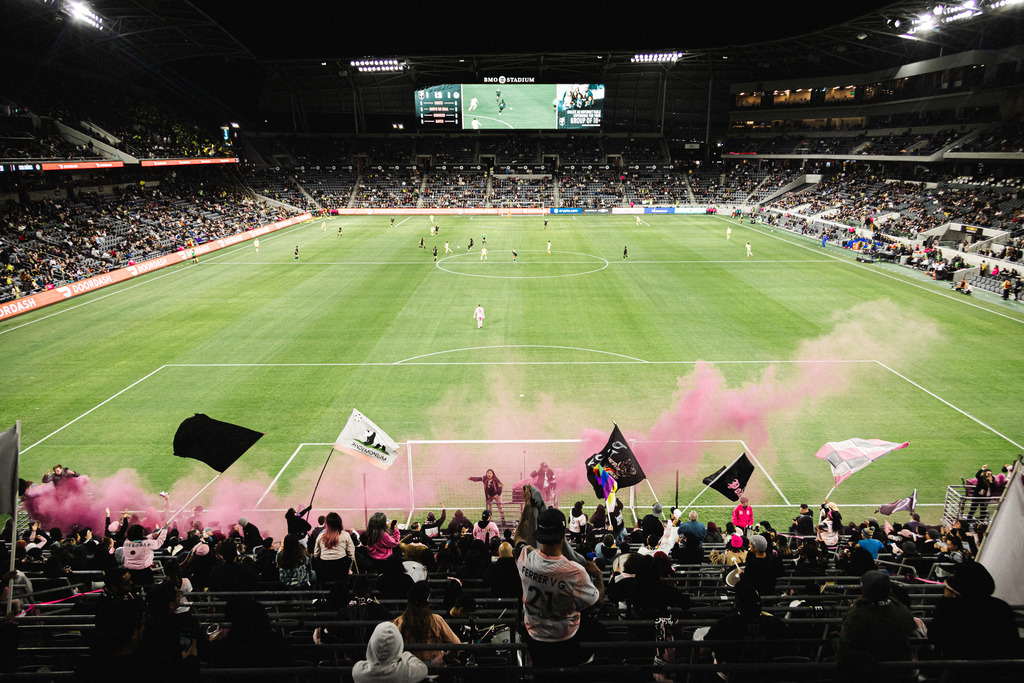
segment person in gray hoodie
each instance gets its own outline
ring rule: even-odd
[[[381,622],[375,628],[367,644],[366,659],[358,662],[353,666],[352,675],[355,683],[374,683],[378,682],[399,683],[414,683],[424,680],[428,674],[427,665],[412,653],[404,651],[404,641],[398,628],[391,622]]]

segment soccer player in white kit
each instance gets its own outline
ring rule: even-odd
[[[254,245],[256,253],[259,253],[259,249],[260,245],[259,240],[257,237],[254,241]]]
[[[483,323],[485,316],[484,310],[482,305],[478,305],[474,313],[474,316],[477,321],[478,325],[478,329],[482,328]]]
[[[322,231],[326,231],[326,221],[322,221],[321,227]]]
[[[639,226],[640,224],[640,217],[638,216],[636,216],[636,226]]]
[[[728,226],[727,229],[727,240],[731,239],[731,232],[732,234],[731,226]]]
[[[452,251],[449,246],[449,242],[447,241],[446,240],[445,247],[445,254],[452,253]]]
[[[487,251],[486,247],[482,247],[481,250],[481,255],[480,260],[487,260]]]
[[[549,240],[547,243],[547,252],[550,256],[551,252],[551,243]]]
[[[752,256],[752,252],[750,243],[748,241],[746,244],[746,255],[748,258]]]

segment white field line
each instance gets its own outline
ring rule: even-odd
[[[900,373],[896,371],[880,361],[876,361],[879,365],[900,378],[971,420],[1003,439],[1020,450],[1024,450],[1024,446],[1022,446],[1016,442],[975,417],[932,392]]]
[[[102,406],[118,397],[158,372],[168,366],[160,366],[155,370],[124,388],[87,411],[52,432],[35,443],[21,450],[21,454],[30,450],[79,420],[85,417]]]
[[[787,505],[791,505],[788,499],[776,483],[768,472],[744,442],[740,440],[744,450],[754,462],[764,473],[768,480],[780,495],[785,503]]]
[[[630,361],[644,363],[644,360],[634,357],[617,353],[599,350],[576,347],[541,345],[492,345],[494,346],[474,347],[470,347],[429,353],[411,357],[406,359],[394,362],[396,365],[403,364],[416,360],[437,355],[467,351],[473,351],[489,349],[514,348],[546,348],[563,350],[580,351],[610,355],[626,359]]]
[[[298,363],[276,364],[233,363],[225,364],[165,364],[134,382],[21,451],[26,452],[128,391],[165,368],[174,367],[288,367],[324,366],[329,367],[344,366],[359,367],[365,366],[418,365],[404,361],[396,363]],[[1024,449],[1021,445],[955,405],[932,392],[878,360],[818,360],[808,361],[793,360],[789,361],[706,361],[713,364],[738,363],[746,364],[755,363],[874,363],[961,414],[1019,449]],[[474,440],[410,440],[404,444],[502,444],[525,443],[581,443],[580,439],[495,440],[491,439]],[[740,443],[763,472],[776,490],[789,506],[788,499],[771,477],[767,471],[742,441],[730,440],[702,440],[701,443]],[[299,445],[257,502],[257,508],[303,446],[333,446],[333,443],[303,443]],[[429,363],[440,365],[464,365],[468,364],[491,365],[526,364],[530,363]],[[409,467],[410,499],[414,501],[413,492],[411,453],[410,448]],[[649,363],[639,359],[632,361],[594,361],[594,363],[616,364],[625,363]],[[654,361],[650,364],[692,364],[698,361]],[[719,506],[692,506],[697,507],[723,507]]]
[[[140,282],[120,288],[114,291],[91,298],[75,305],[66,307],[44,316],[33,319],[11,328],[0,330],[1,335],[21,328],[74,310],[80,307],[92,304],[110,297],[119,295],[139,287],[151,284],[166,277],[185,272],[198,265],[188,261],[183,267],[173,268],[166,272],[146,279]],[[247,241],[224,249],[208,257],[204,257],[203,263],[218,259],[231,253],[248,248],[251,241]],[[282,233],[272,233],[266,237],[264,241],[287,235],[304,226],[300,224]]]
[[[280,266],[284,267],[327,266],[435,266],[435,262],[425,261],[310,261],[306,260],[297,262],[236,261],[214,264],[227,267],[236,266]],[[628,261],[605,260],[608,266],[618,265],[632,267],[639,265],[703,264],[726,265],[738,265],[746,268],[752,265],[767,266],[778,264],[813,264],[817,265],[826,264],[832,265],[834,261],[804,259],[796,260],[776,260],[759,262],[726,260],[693,260],[653,261],[641,260],[632,258]],[[514,263],[509,261],[452,260],[451,256],[441,260],[453,265],[493,268],[495,264],[519,270],[525,267],[540,265],[589,265],[578,261],[530,261],[522,259]],[[503,254],[510,254],[511,250],[488,250],[488,255]],[[523,254],[527,250],[521,250],[516,253]],[[471,255],[479,252],[466,252]],[[544,250],[530,250],[540,252]],[[591,273],[578,273],[582,275]]]
[[[269,493],[284,472],[302,448],[306,446],[324,446],[329,444],[318,444],[300,443],[296,448],[277,474],[270,483],[265,491],[255,503],[256,510]]]
[[[837,261],[879,276],[888,278],[901,283],[921,290],[977,309],[998,316],[1017,323],[1024,324],[1024,318],[1014,317],[972,302],[962,295],[951,295],[945,292],[919,284],[904,278],[855,262],[851,262],[845,259],[823,252],[819,249],[787,239],[785,234],[768,233],[754,226],[737,223],[734,219],[715,215],[720,219],[749,229],[764,236],[769,237]]]
[[[500,362],[490,361],[468,362],[440,362],[422,363],[410,362],[414,359],[405,359],[400,361],[388,362],[310,363],[171,363],[164,366],[181,368],[200,367],[365,367],[406,365],[410,366],[427,365],[488,365],[501,366],[505,365],[600,364],[637,364],[662,365],[691,365],[702,362],[714,365],[731,364],[811,364],[817,363],[856,364],[876,364],[877,360],[838,359],[832,360],[770,360],[710,360],[649,361],[641,359],[614,361],[516,361]],[[413,357],[417,358],[452,352],[445,351]],[[614,355],[621,355],[610,352],[593,350],[593,352]],[[537,348],[566,348],[538,345]],[[507,348],[502,346],[495,347],[477,347],[478,349],[497,348]],[[627,359],[632,357],[622,356]]]

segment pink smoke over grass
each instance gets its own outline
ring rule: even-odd
[[[835,314],[832,329],[821,336],[798,343],[791,357],[799,363],[768,365],[751,380],[732,386],[717,364],[699,361],[692,371],[676,379],[674,391],[648,428],[620,425],[650,479],[670,477],[676,469],[690,477],[711,473],[697,470],[706,446],[699,440],[743,440],[761,463],[771,463],[777,454],[771,431],[781,422],[796,421],[802,408],[841,395],[859,380],[864,364],[840,361],[879,360],[892,365],[906,355],[924,355],[939,336],[934,325],[886,301],[861,304]],[[493,467],[505,483],[505,500],[510,502],[513,483],[560,450],[577,451],[561,458],[563,466],[554,464],[560,490],[589,490],[582,462],[604,447],[619,405],[596,406],[580,401],[558,401],[544,393],[528,404],[518,399],[514,373],[506,369],[490,371],[485,383],[491,395],[482,401],[463,384],[447,388],[442,398],[425,412],[426,422],[435,426],[426,434],[392,434],[400,440],[477,438],[483,440],[554,439],[566,436],[566,426],[593,422],[595,409],[608,416],[604,425],[580,431],[581,444],[526,448],[521,444],[484,443],[472,448],[419,447],[414,456],[415,502],[420,512],[454,496],[483,504],[482,484],[466,480]],[[202,524],[227,531],[243,514],[266,534],[279,538],[285,533],[283,509],[306,507],[327,451],[294,466],[260,504],[260,511],[252,511],[269,483],[268,475],[239,462],[209,487],[174,520],[183,531],[192,519],[192,506],[203,505]],[[78,479],[34,486],[25,507],[46,527],[57,526],[67,531],[73,523],[99,529],[107,505],[116,519],[124,509],[138,511],[147,525],[161,524],[169,515],[156,491],[146,487],[136,470],[125,469],[106,479]],[[340,508],[347,528],[363,528],[363,473],[366,477],[366,505],[369,514],[381,509],[395,516],[410,507],[407,453],[386,473],[343,454],[334,453],[321,482],[310,518]],[[170,488],[170,512],[176,511],[212,480],[213,472],[198,465]],[[456,433],[449,419],[453,410],[470,411],[479,405],[481,413],[473,435]],[[752,495],[768,483],[752,480]]]

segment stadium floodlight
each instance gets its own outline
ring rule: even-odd
[[[399,72],[408,68],[407,61],[394,58],[380,59],[378,58],[368,58],[360,60],[351,60],[350,65],[361,72]]]
[[[73,19],[86,24],[98,30],[103,30],[103,19],[92,11],[84,2],[69,1],[64,4],[62,11],[67,14]]]
[[[680,59],[685,54],[680,52],[662,52],[660,53],[637,53],[632,57],[631,62],[636,63],[674,63]]]

